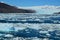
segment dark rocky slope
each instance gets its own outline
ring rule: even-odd
[[[53,14],[60,14],[60,12],[56,12]]]
[[[24,9],[20,9],[14,6],[13,6],[3,3],[0,2],[0,13],[35,13],[35,10]]]

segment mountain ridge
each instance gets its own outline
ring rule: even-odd
[[[31,9],[32,10],[26,9],[22,9],[14,6],[8,5],[10,4],[2,3],[0,1],[0,13],[35,13],[35,10],[33,10]]]

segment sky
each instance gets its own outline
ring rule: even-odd
[[[45,5],[49,5],[60,6],[60,0],[0,0],[0,2],[4,2],[11,5],[16,6],[24,6],[22,7],[29,6],[38,6]]]

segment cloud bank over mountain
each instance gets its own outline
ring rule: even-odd
[[[60,12],[60,6],[51,6],[46,5],[42,6],[38,6],[26,7],[18,7],[20,8],[31,9],[36,10],[36,13],[41,14],[52,14],[56,12]]]

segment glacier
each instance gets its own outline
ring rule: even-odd
[[[60,6],[55,6],[45,5],[43,6],[38,6],[26,7],[19,7],[17,8],[29,9],[35,10],[37,14],[52,14],[58,12],[60,12]]]
[[[48,5],[45,5],[45,6],[34,6],[34,7],[19,7],[19,8],[23,8],[23,9],[32,9],[32,10],[36,10],[36,13],[33,13],[33,14],[27,14],[26,16],[25,14],[19,14],[18,12],[17,14],[12,13],[11,14],[9,13],[9,14],[4,14],[4,13],[3,14],[0,14],[0,20],[3,20],[6,21],[6,23],[2,23],[2,22],[0,22],[0,35],[2,37],[4,35],[4,37],[6,37],[8,38],[12,36],[12,38],[11,39],[16,39],[17,40],[17,39],[21,39],[21,40],[50,40],[50,39],[53,40],[53,39],[55,40],[57,39],[60,40],[60,19],[59,18],[60,18],[60,15],[58,14],[56,15],[54,13],[57,13],[60,12],[60,6],[48,6]],[[54,23],[52,24],[52,23],[45,23],[43,22],[43,23],[8,23],[8,21],[18,21],[19,22],[19,21],[28,21],[29,20],[29,21],[44,21],[44,20],[50,20],[50,21],[52,20]],[[16,35],[20,37],[15,37]],[[40,37],[45,37],[45,38],[40,38]],[[27,36],[27,38],[24,38],[24,36],[26,37]],[[43,20],[40,20],[42,18]],[[23,37],[20,36],[23,35]],[[51,20],[50,18],[52,18]],[[32,34],[34,35],[32,36]],[[57,22],[59,22],[57,23]],[[38,34],[38,33],[40,33]],[[39,35],[37,36],[37,35]],[[38,37],[39,36],[39,38]],[[56,24],[55,23],[56,23]],[[59,24],[58,24],[59,23]],[[3,34],[2,34],[3,33]],[[16,33],[16,34],[15,34]],[[12,35],[13,34],[13,35]],[[15,34],[15,35],[14,34]],[[29,36],[30,36],[30,37]],[[1,39],[1,38],[0,38]],[[7,40],[8,40],[8,39]]]

